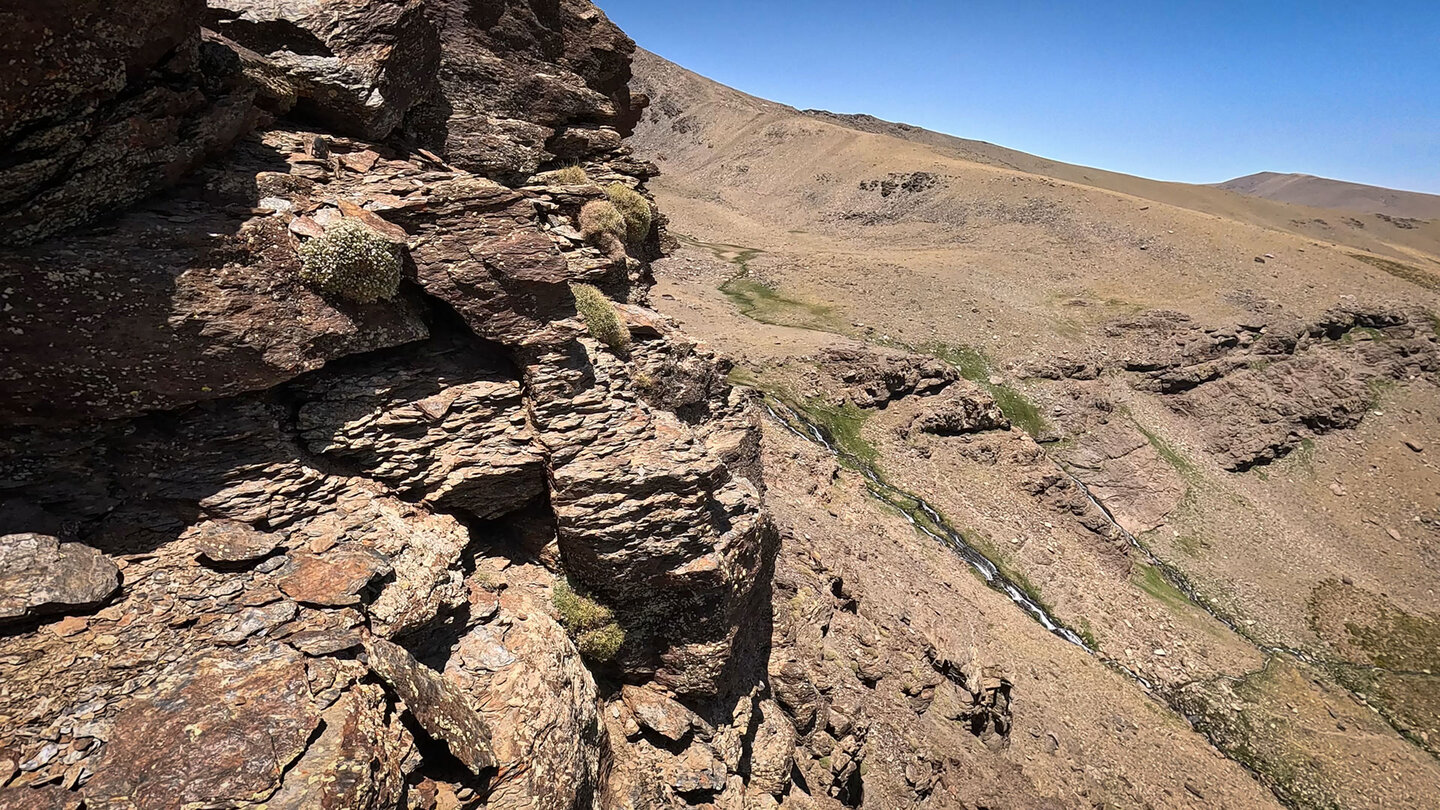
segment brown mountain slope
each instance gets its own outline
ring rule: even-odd
[[[1191,786],[1176,777],[1197,766],[1187,745],[1214,746],[1246,766],[1288,806],[1381,807],[1431,802],[1440,785],[1440,660],[1440,477],[1432,458],[1440,444],[1440,230],[1243,196],[1220,189],[1127,177],[863,117],[799,111],[726,88],[642,51],[636,58],[636,88],[654,98],[633,142],[664,171],[651,186],[685,249],[656,265],[660,308],[739,364],[737,375],[813,424],[791,435],[767,423],[777,517],[785,538],[777,583],[823,564],[856,590],[860,614],[878,625],[881,606],[903,605],[901,623],[969,634],[989,662],[1000,643],[1007,667],[1044,672],[1076,685],[1066,695],[1029,688],[1010,756],[1020,775],[1078,804],[1078,795],[1024,739],[1055,747],[1040,727],[1068,716],[1059,750],[1083,749],[1093,782],[1087,800],[1117,805],[1261,807],[1259,798],[1210,795],[1219,773]],[[1027,610],[987,608],[983,623],[935,601],[906,525],[866,522],[874,495],[921,527],[920,544],[959,535],[1119,672],[1138,676],[1125,684],[1084,683],[1060,636],[1019,643]],[[1148,694],[1199,732],[1140,763],[1121,764],[1136,749],[1097,718],[1074,715],[1065,702],[1075,694],[1146,727],[1127,707],[1133,694]],[[890,750],[922,752],[937,739],[896,719],[884,696],[885,665],[854,664],[883,678],[858,709],[895,734]],[[776,651],[808,672],[807,649],[788,647],[790,604],[777,592]],[[829,469],[792,445],[818,431],[838,447],[846,465]],[[865,795],[879,806],[906,806],[877,779]],[[906,650],[902,632],[876,648]]]
[[[1440,196],[1385,188],[1300,174],[1263,172],[1216,184],[1217,188],[1266,199],[1315,207],[1359,213],[1383,214],[1388,216],[1415,219],[1440,219]]]

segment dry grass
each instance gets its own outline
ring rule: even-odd
[[[578,185],[590,183],[590,179],[584,167],[577,164],[546,173],[545,179],[552,183],[562,185]]]
[[[606,193],[611,203],[623,217],[626,226],[625,241],[629,244],[634,245],[643,242],[648,236],[652,227],[653,215],[649,201],[635,190],[622,183],[614,183],[606,187]]]
[[[607,346],[615,353],[621,354],[628,348],[630,341],[629,331],[620,318],[612,302],[599,290],[593,286],[584,284],[572,284],[571,289],[576,301],[576,309],[582,317],[591,336]]]
[[[628,232],[627,222],[617,208],[608,201],[593,201],[586,204],[581,210],[579,219],[582,235],[591,243],[603,246],[608,237],[624,241]]]

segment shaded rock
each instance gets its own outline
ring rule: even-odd
[[[486,363],[482,347],[463,342],[442,351],[433,350],[369,368],[363,373],[326,373],[302,383],[309,400],[299,408],[298,421],[302,440],[311,452],[342,460],[400,492],[421,495],[422,502],[444,509],[457,509],[481,518],[491,518],[517,509],[546,491],[543,457],[525,420],[520,383],[501,374],[499,358]]]
[[[441,33],[440,93],[414,110],[405,129],[423,145],[465,169],[515,182],[532,175],[540,164],[556,157],[546,146],[556,131],[571,122],[607,123],[634,106],[627,87],[635,44],[588,1],[568,0],[544,4],[505,2],[484,6],[484,13],[475,13],[473,0],[428,0],[426,10]],[[606,148],[612,141],[587,137],[581,149]]]
[[[254,561],[269,555],[282,545],[282,538],[277,535],[258,531],[248,524],[235,521],[222,520],[218,521],[207,521],[192,528],[186,535],[193,537],[197,551],[211,561],[222,563],[237,563]]]
[[[627,368],[610,353],[573,346],[539,355],[526,368],[527,388],[532,398],[531,416],[551,454],[551,498],[558,524],[558,540],[568,573],[606,605],[615,607],[620,625],[627,628],[627,646],[652,659],[634,661],[637,672],[659,664],[656,681],[679,694],[703,694],[715,691],[739,628],[756,617],[750,601],[762,582],[760,572],[775,548],[774,530],[760,506],[759,493],[748,480],[733,474],[701,440],[698,431],[671,414],[634,402]],[[718,414],[703,429],[712,431],[726,425],[754,430],[738,413]],[[628,636],[630,627],[645,628],[645,635]]]
[[[453,754],[476,776],[497,765],[491,746],[491,734],[488,724],[467,702],[465,693],[439,673],[419,663],[403,648],[381,639],[372,639],[365,644],[369,667],[395,690],[422,728],[433,737],[446,743]]]
[[[242,804],[265,801],[278,787],[285,769],[305,751],[310,737],[320,721],[320,708],[311,694],[302,657],[285,646],[269,645],[204,653],[177,666],[116,718],[115,733],[96,768],[96,775],[84,788],[89,807],[163,810],[177,806]]]
[[[211,0],[206,16],[207,25],[223,35],[260,54],[282,70],[298,96],[298,108],[345,135],[374,140],[384,139],[400,123],[409,107],[432,90],[440,55],[438,34],[425,16],[421,0],[355,3],[342,0]]]
[[[199,35],[202,0],[158,0],[118,19],[109,5],[91,0],[63,0],[52,3],[13,4],[0,13],[0,24],[7,33],[0,45],[0,151],[8,157],[0,173],[0,244],[27,244],[107,214],[174,183],[208,156],[221,152],[254,125],[253,90],[237,76],[206,75]]]
[[[31,533],[0,536],[0,624],[29,620],[59,613],[83,610],[100,605],[120,589],[119,570],[114,562],[94,548],[78,543],[62,543],[52,536]]]
[[[273,386],[340,356],[418,340],[428,335],[415,301],[364,306],[325,300],[299,281],[294,239],[279,218],[229,215],[209,206],[196,208],[173,196],[117,220],[112,228],[0,254],[0,290],[10,289],[0,313],[1,414],[12,423],[58,423],[119,418]],[[253,188],[255,172],[246,175]]]

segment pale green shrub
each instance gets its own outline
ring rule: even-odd
[[[300,278],[325,293],[364,303],[393,298],[398,291],[401,278],[401,259],[400,248],[359,221],[351,219],[343,219],[329,226],[322,236],[310,240],[299,248],[301,261]]]
[[[642,195],[625,184],[616,182],[606,187],[607,197],[624,219],[626,226],[625,241],[629,244],[634,245],[642,243],[649,234],[652,227],[652,212],[649,201]]]
[[[618,354],[624,351],[630,344],[629,330],[622,321],[613,304],[602,292],[593,286],[585,284],[570,284],[571,290],[576,302],[576,309],[582,317],[591,336],[605,345]]]

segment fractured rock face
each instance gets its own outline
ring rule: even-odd
[[[501,594],[501,611],[490,622],[471,631],[456,644],[443,675],[475,705],[491,731],[492,748],[499,770],[492,782],[489,806],[500,808],[541,808],[552,810],[591,806],[601,780],[600,748],[603,741],[595,683],[563,629],[528,594],[532,588],[525,584]]]
[[[438,34],[426,17],[420,0],[357,3],[346,0],[210,0],[205,22],[217,32],[262,55],[283,72],[299,97],[299,110],[310,114],[339,133],[372,140],[384,139],[400,123],[409,107],[432,90],[440,55]]]
[[[891,401],[912,395],[921,396],[938,392],[960,379],[960,373],[953,365],[931,357],[896,353],[880,353],[867,349],[827,348],[820,354],[824,367],[846,387],[846,397],[860,408],[883,407]]]
[[[119,572],[115,563],[94,548],[78,543],[61,543],[56,538],[41,534],[27,533],[0,536],[0,623],[23,621],[55,614],[83,610],[100,605],[120,588]]]
[[[238,218],[193,198],[187,202],[172,198],[127,215],[104,232],[84,233],[21,250],[0,252],[0,289],[26,290],[26,295],[7,298],[0,324],[0,366],[5,367],[0,413],[13,423],[49,423],[118,418],[273,386],[340,356],[418,340],[428,336],[415,301],[363,306],[327,301],[299,282],[294,239],[275,217]],[[245,193],[249,205],[261,198],[259,189]]]
[[[531,414],[551,455],[552,504],[557,517],[561,552],[570,575],[616,610],[621,626],[660,660],[635,663],[640,670],[660,664],[659,681],[681,694],[713,693],[728,662],[736,631],[748,620],[750,603],[767,560],[774,552],[775,537],[752,483],[732,473],[694,430],[673,415],[636,403],[623,363],[603,351],[578,348],[539,355],[525,373],[533,399]]]
[[[1201,329],[1182,316],[1164,317],[1157,313],[1114,328],[1135,331],[1155,346],[1126,362],[1129,369],[1144,372],[1138,386],[1160,392],[1172,410],[1199,423],[1208,437],[1207,447],[1229,471],[1242,471],[1286,455],[1310,437],[1359,425],[1372,404],[1373,385],[1440,374],[1440,341],[1422,310],[1350,305],[1333,309],[1311,324],[1244,325],[1233,328]]]
[[[482,361],[483,347],[461,342],[448,350],[407,356],[360,374],[323,374],[298,385],[309,398],[297,413],[302,442],[313,452],[354,465],[398,491],[420,495],[424,503],[448,510],[460,510],[484,520],[517,510],[546,491],[544,460],[526,423],[520,384]],[[465,436],[464,444],[456,444],[455,436]]]
[[[504,179],[519,179],[532,174],[540,164],[557,156],[551,140],[571,122],[610,122],[633,106],[627,87],[635,44],[588,1],[570,0],[541,4],[512,1],[483,3],[472,0],[428,0],[425,7],[441,34],[440,93],[412,113],[405,128],[423,144],[465,169]],[[579,149],[556,146],[570,158],[619,146],[618,132],[582,140]],[[577,140],[558,138],[567,146]]]
[[[930,404],[920,413],[915,416],[904,430],[907,435],[918,432],[944,436],[951,436],[993,430],[1004,430],[1010,428],[1010,422],[1003,414],[991,395],[978,385],[967,381],[960,381],[950,387],[937,402]]]
[[[7,4],[0,17],[0,151],[8,157],[0,177],[0,244],[26,244],[104,215],[172,184],[206,158],[227,148],[254,124],[253,90],[235,76],[207,74],[198,29],[203,0],[155,0],[117,16],[111,4],[90,0],[60,0],[56,2]]]
[[[396,691],[422,727],[432,736],[447,743],[451,752],[477,776],[496,765],[496,760],[491,745],[491,731],[484,719],[467,701],[465,693],[439,673],[417,662],[403,647],[375,638],[366,647],[370,668]]]

